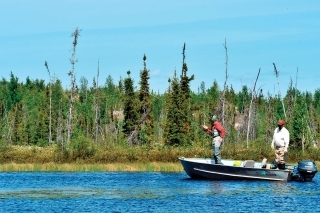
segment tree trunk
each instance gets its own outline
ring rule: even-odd
[[[74,37],[73,44],[73,50],[72,55],[70,60],[72,67],[71,71],[68,73],[70,77],[71,88],[70,92],[69,111],[67,123],[67,143],[69,143],[71,138],[72,128],[73,109],[74,105],[74,101],[76,90],[76,81],[74,68],[75,64],[77,61],[75,58],[76,49],[78,37],[80,36],[80,31],[77,27],[75,31],[72,35]]]
[[[228,56],[227,47],[226,40],[225,38],[225,43],[223,44],[225,49],[226,57],[226,70],[225,72],[226,76],[224,84],[222,99],[222,125],[225,125],[225,96],[227,83],[228,75]]]
[[[247,133],[246,141],[247,147],[248,149],[249,145],[248,143],[249,137],[250,128],[251,122],[251,115],[252,105],[255,94],[255,89],[256,85],[260,72],[261,69],[259,69],[258,74],[256,80],[254,84],[254,86],[251,93],[251,99],[248,115]]]

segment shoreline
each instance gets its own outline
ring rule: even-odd
[[[81,163],[52,163],[45,163],[41,164],[37,163],[6,163],[0,164],[0,173],[3,172],[185,172],[180,162],[175,163],[163,162],[134,163]],[[320,166],[320,162],[316,161],[317,166]],[[294,164],[288,163],[288,165],[296,165]]]
[[[96,164],[80,163],[65,163],[61,164],[55,163],[45,163],[41,164],[33,163],[20,163],[22,164],[14,163],[8,163],[0,164],[0,172],[182,172],[184,171],[180,163],[175,163],[153,162],[147,163],[113,163],[101,164],[94,163]]]

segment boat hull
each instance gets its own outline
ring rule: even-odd
[[[256,180],[279,181],[290,181],[292,172],[290,169],[283,170],[261,168],[261,163],[256,163],[250,168],[245,167],[241,165],[237,166],[234,165],[236,161],[230,160],[221,160],[224,165],[214,164],[213,159],[197,158],[185,158],[181,157],[179,159],[183,167],[186,172],[191,178],[200,179],[223,180]]]

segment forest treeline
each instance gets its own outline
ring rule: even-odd
[[[150,71],[147,67],[147,57],[143,54],[139,82],[135,82],[130,75],[132,71],[127,71],[126,77],[115,83],[110,75],[100,83],[99,74],[99,63],[96,75],[91,83],[83,76],[77,83],[75,73],[76,49],[80,32],[77,28],[73,35],[71,62],[71,70],[68,74],[70,78],[70,88],[63,89],[61,81],[50,74],[50,67],[48,62],[44,62],[44,71],[50,76],[50,81],[46,84],[44,80],[27,78],[22,82],[12,71],[8,80],[3,77],[0,82],[0,146],[35,146],[44,147],[55,145],[60,151],[77,150],[86,150],[81,155],[89,155],[94,147],[106,148],[110,146],[135,147],[145,147],[149,149],[161,147],[203,147],[211,143],[210,136],[203,133],[202,124],[210,125],[209,117],[216,114],[228,132],[223,143],[249,147],[257,143],[269,148],[273,133],[279,119],[285,119],[287,128],[290,132],[290,149],[303,151],[316,148],[319,139],[320,121],[320,89],[310,92],[302,92],[297,89],[292,81],[285,94],[279,94],[274,96],[270,94],[265,95],[261,89],[256,90],[255,86],[243,86],[241,91],[234,91],[233,87],[227,84],[227,47],[225,42],[226,58],[226,79],[223,85],[219,85],[214,78],[208,89],[203,81],[197,91],[190,91],[190,83],[195,76],[188,76],[188,67],[185,58],[186,44],[182,49],[182,64],[181,71],[174,70],[172,78],[168,79],[169,85],[165,93],[161,94],[151,91],[149,87]],[[279,75],[274,63],[275,77]]]

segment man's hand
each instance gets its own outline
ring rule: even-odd
[[[204,131],[207,132],[209,132],[209,128],[205,125],[202,126]]]
[[[223,138],[220,137],[219,141],[221,142],[219,143],[223,142]]]

